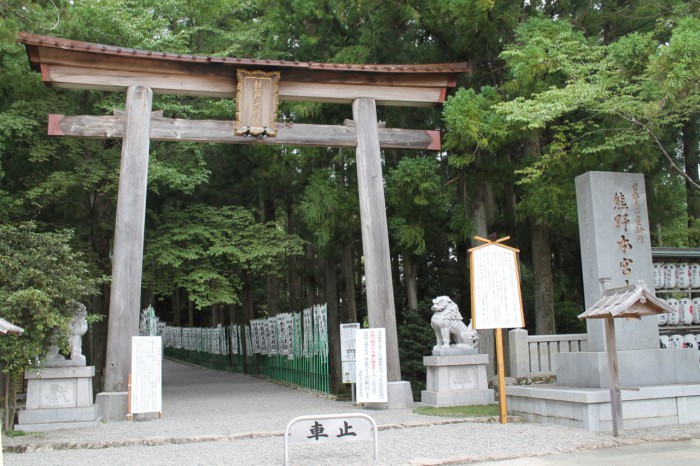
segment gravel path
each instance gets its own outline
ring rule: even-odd
[[[163,368],[163,419],[150,415],[132,422],[108,422],[91,429],[64,430],[3,439],[5,465],[164,465],[177,464],[208,465],[280,465],[284,460],[283,433],[288,422],[295,417],[314,414],[363,413],[370,415],[379,426],[379,462],[374,462],[372,442],[346,442],[290,446],[290,457],[294,465],[380,464],[397,465],[459,464],[607,447],[640,442],[700,439],[700,424],[678,425],[646,430],[628,430],[616,439],[608,433],[593,433],[569,427],[512,422],[502,425],[491,419],[467,420],[418,415],[409,410],[369,410],[356,407],[351,402],[340,402],[252,377],[197,368],[165,360]]]

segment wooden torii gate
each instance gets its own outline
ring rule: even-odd
[[[112,116],[75,116],[49,115],[48,135],[96,138],[122,138],[122,147],[114,242],[105,381],[105,392],[125,392],[131,356],[131,336],[138,335],[149,145],[150,140],[299,145],[329,147],[356,147],[356,158],[369,325],[386,329],[388,382],[399,384],[401,379],[380,148],[440,150],[439,131],[392,129],[379,127],[375,105],[414,106],[432,106],[444,101],[448,87],[455,87],[458,74],[468,71],[468,63],[420,65],[350,65],[196,56],[133,49],[20,33],[18,41],[25,45],[32,69],[41,73],[43,81],[51,87],[126,92],[126,111]],[[240,134],[234,121],[198,121],[164,118],[161,112],[152,112],[152,93],[228,98],[236,98],[241,72],[277,73],[279,82],[276,93],[279,100],[352,104],[354,123],[343,125],[318,125],[277,123],[273,136],[255,136]],[[393,400],[391,387],[389,405],[402,406],[402,400]],[[403,397],[405,386],[395,397]]]

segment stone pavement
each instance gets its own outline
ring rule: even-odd
[[[95,428],[56,431],[9,438],[3,437],[5,465],[53,465],[104,464],[114,465],[221,464],[259,465],[282,464],[284,458],[283,433],[288,422],[297,416],[348,413],[365,413],[379,424],[379,461],[373,461],[372,442],[338,442],[315,445],[291,445],[290,450],[291,463],[315,465],[358,464],[462,464],[523,458],[540,458],[553,453],[570,453],[654,442],[690,441],[700,438],[700,424],[661,427],[656,429],[628,431],[616,439],[610,433],[594,433],[568,427],[522,423],[513,418],[508,424],[499,424],[495,418],[456,419],[419,415],[408,409],[386,410],[369,410],[341,401],[248,376],[207,370],[167,360],[163,364],[163,419],[153,415],[140,416],[133,422],[105,422]]]

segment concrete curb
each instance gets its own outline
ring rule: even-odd
[[[166,445],[239,440],[257,438],[283,437],[284,431],[271,431],[267,432],[251,432],[222,435],[206,435],[190,437],[149,437],[138,439],[130,439],[110,441],[82,442],[40,442],[17,445],[4,445],[3,452],[8,453],[29,453],[37,451],[67,450],[78,449],[92,449],[115,448],[137,446],[161,446]],[[443,421],[423,422],[415,422],[399,424],[388,424],[378,425],[378,431],[415,428],[467,423],[499,423],[499,416],[489,416],[487,417],[479,417],[459,419],[447,419]],[[522,417],[518,416],[508,417],[508,422],[517,423],[523,422]]]
[[[584,445],[573,448],[561,448],[526,454],[498,455],[486,457],[467,456],[453,457],[437,460],[425,458],[417,458],[408,463],[411,466],[443,466],[479,463],[494,461],[515,460],[525,458],[531,458],[551,455],[556,454],[563,454],[589,450],[613,448],[625,445],[632,445],[646,443],[668,442],[681,441],[696,440],[700,439],[700,433],[691,435],[673,436],[649,436],[641,438],[613,438],[609,441],[593,444]]]

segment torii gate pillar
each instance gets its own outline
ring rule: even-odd
[[[127,392],[127,377],[130,369],[132,336],[138,336],[140,306],[145,218],[152,96],[152,89],[142,86],[132,86],[127,92],[123,142],[122,143],[114,242],[112,258],[112,276],[105,375],[105,392]]]
[[[386,335],[387,367],[389,407],[394,408],[410,407],[414,404],[409,382],[401,381],[398,341],[387,222],[375,100],[368,98],[361,98],[353,101],[353,117],[355,121],[357,138],[356,158],[362,238],[369,324],[373,328],[385,328]]]

